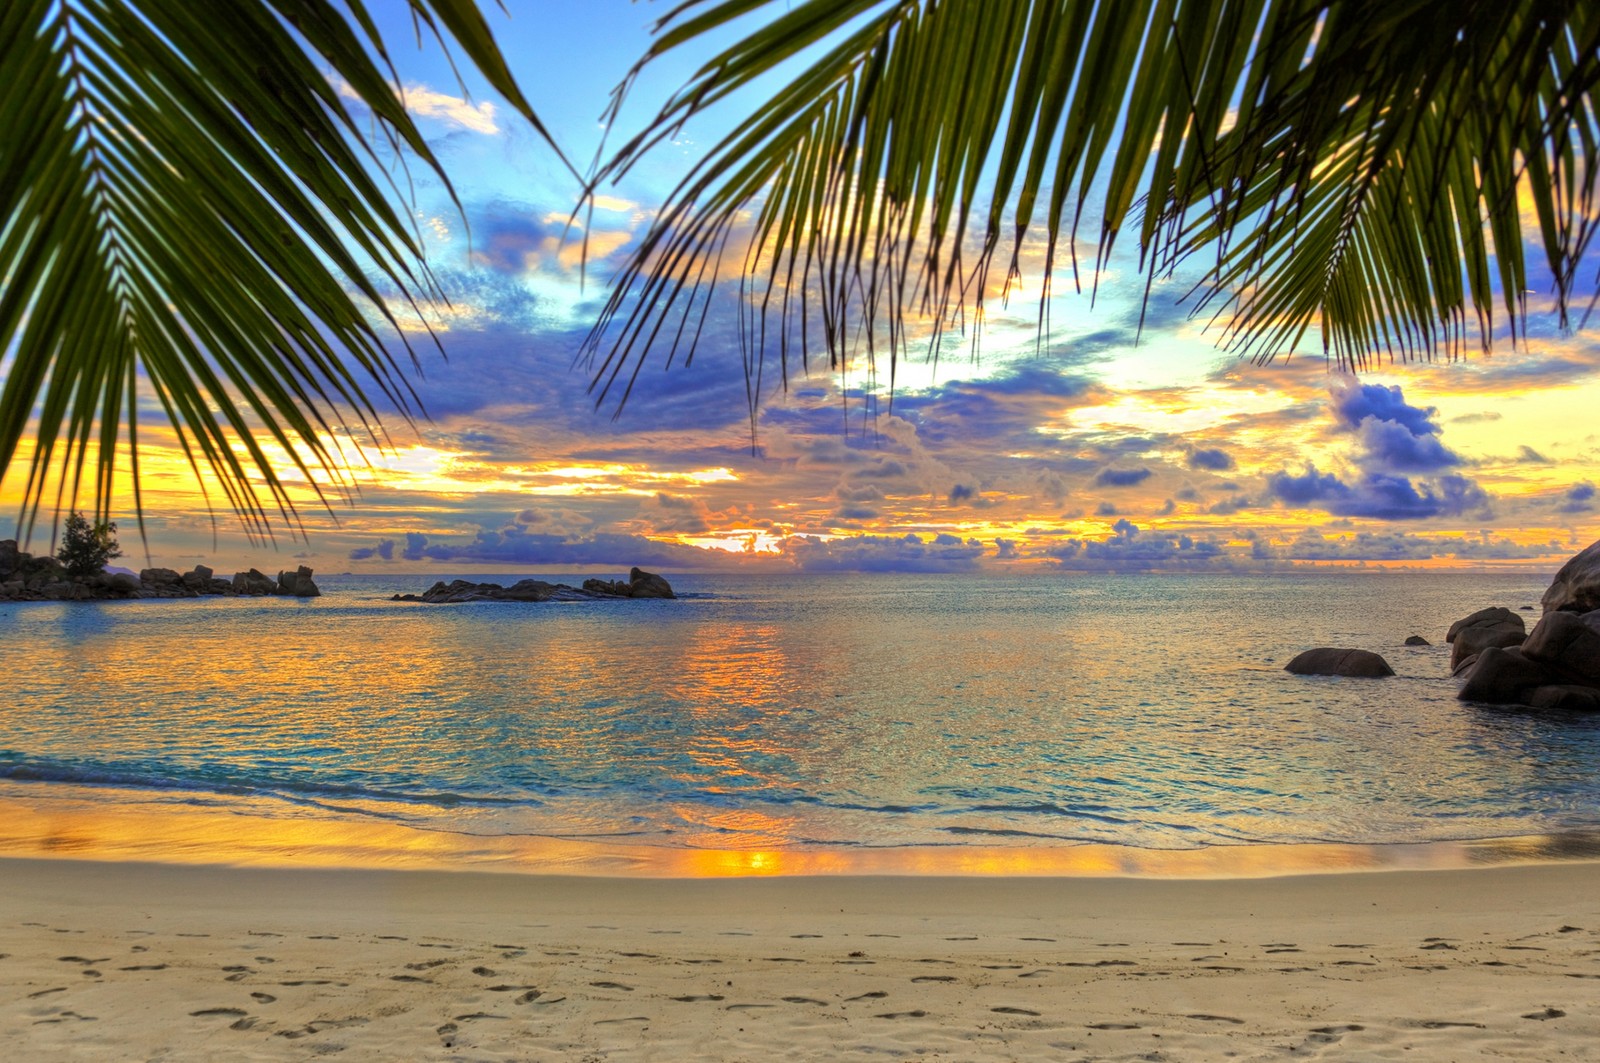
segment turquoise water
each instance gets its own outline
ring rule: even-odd
[[[1592,831],[1600,826],[1600,718],[1467,706],[1455,700],[1442,636],[1450,621],[1484,605],[1535,606],[1549,574],[1317,572],[1274,576],[841,576],[762,579],[673,575],[681,601],[434,606],[386,601],[390,593],[425,589],[435,576],[325,578],[323,599],[0,604],[0,632],[11,677],[0,705],[0,795],[48,811],[53,801],[216,810],[317,823],[377,822],[463,836],[564,838],[673,848],[816,850],[874,847],[1067,846],[1089,842],[1156,849],[1319,842],[1388,844]],[[1316,645],[1353,645],[1382,651],[1400,674],[1380,681],[1293,677],[1281,668],[1296,651]],[[1404,648],[1414,632],[1440,645]]]

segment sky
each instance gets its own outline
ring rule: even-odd
[[[319,573],[657,569],[769,572],[1234,571],[1316,564],[1447,565],[1551,564],[1600,534],[1600,332],[1558,329],[1547,290],[1531,291],[1528,342],[1451,362],[1379,365],[1358,377],[1334,371],[1315,349],[1263,367],[1236,360],[1177,297],[1181,284],[1157,284],[1140,319],[1145,289],[1129,246],[1112,257],[1093,302],[1058,281],[1047,337],[1038,342],[1037,275],[1005,304],[991,304],[979,354],[957,336],[936,362],[900,366],[892,400],[862,372],[830,374],[825,357],[764,395],[752,426],[735,315],[727,302],[712,316],[692,365],[649,363],[626,407],[596,406],[578,350],[604,299],[607,277],[641,235],[675,180],[721,127],[692,125],[619,184],[601,189],[593,216],[567,229],[579,188],[550,147],[468,72],[464,83],[437,49],[412,50],[400,3],[375,4],[392,36],[408,104],[453,179],[463,210],[413,166],[415,216],[450,304],[428,315],[448,357],[419,342],[421,373],[412,377],[428,414],[411,425],[391,415],[389,446],[352,452],[353,495],[303,507],[304,535],[251,543],[229,511],[213,509],[159,425],[141,437],[148,550],[138,544],[130,509],[119,511],[128,565],[234,569],[309,564]],[[486,12],[514,73],[559,144],[581,169],[601,146],[608,95],[650,43],[649,24],[667,5],[611,0],[549,0]],[[692,73],[687,55],[646,71],[618,125],[627,126]],[[0,487],[0,538],[15,535],[20,475]],[[588,237],[589,267],[580,271],[578,233]]]

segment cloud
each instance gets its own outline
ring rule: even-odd
[[[1078,571],[1135,571],[1209,569],[1225,567],[1225,556],[1221,544],[1212,539],[1196,539],[1187,535],[1171,536],[1147,534],[1130,521],[1121,518],[1113,527],[1113,535],[1103,540],[1071,538],[1045,550],[1045,555],[1055,559],[1060,568]]]
[[[1152,471],[1147,466],[1136,469],[1121,470],[1112,468],[1103,469],[1096,477],[1094,481],[1096,485],[1106,487],[1127,487],[1136,486],[1152,475]]]
[[[1214,471],[1228,471],[1236,468],[1236,461],[1231,455],[1220,449],[1191,448],[1188,453],[1187,464],[1191,470]]]
[[[866,535],[826,540],[809,536],[792,537],[784,541],[782,550],[802,572],[958,572],[975,570],[986,550],[980,540],[940,534],[927,541],[912,532],[903,536]]]
[[[406,532],[402,560],[481,565],[588,565],[698,568],[721,561],[713,552],[674,543],[665,543],[634,534],[603,533],[583,537],[527,532],[520,525],[512,524],[498,530],[481,529],[471,537],[438,538],[415,532]],[[351,551],[353,561],[377,556],[392,559],[395,543],[385,539],[362,557],[355,556],[362,550]],[[384,543],[389,543],[389,554],[382,554]]]
[[[485,101],[475,104],[461,97],[439,92],[422,83],[411,83],[402,87],[390,85],[402,99],[407,110],[414,116],[437,119],[452,125],[486,135],[494,135],[500,131],[495,119],[496,107],[492,102]],[[336,90],[343,99],[361,101],[361,95],[346,81],[339,79],[335,82]]]
[[[1586,481],[1573,486],[1564,495],[1562,501],[1557,511],[1564,514],[1575,514],[1591,512],[1594,508],[1594,501],[1596,494],[1596,486]]]
[[[1418,407],[1407,402],[1400,387],[1369,384],[1342,388],[1333,394],[1333,412],[1342,424],[1355,431],[1361,450],[1360,463],[1364,468],[1386,472],[1431,472],[1462,465],[1464,459],[1445,447],[1438,437],[1441,430],[1435,420],[1437,409]]]
[[[1443,557],[1454,557],[1464,560],[1502,560],[1539,558],[1563,550],[1559,543],[1521,544],[1483,532],[1476,537],[1431,536],[1416,535],[1399,530],[1362,531],[1348,535],[1329,537],[1317,530],[1307,528],[1288,544],[1274,545],[1258,536],[1253,544],[1252,556],[1257,559],[1297,562],[1335,561],[1423,561]]]
[[[1486,509],[1489,500],[1486,492],[1473,481],[1458,475],[1445,475],[1433,483],[1414,484],[1408,477],[1381,473],[1370,473],[1355,483],[1346,483],[1334,474],[1320,472],[1308,463],[1305,473],[1298,476],[1282,471],[1267,476],[1268,496],[1295,508],[1318,508],[1337,516],[1389,520],[1412,520],[1455,515]]]
[[[977,495],[977,489],[971,486],[958,483],[951,488],[948,494],[948,501],[952,506],[972,499]]]
[[[351,549],[348,556],[350,560],[366,560],[375,557],[384,561],[389,561],[393,559],[396,543],[394,539],[383,539],[375,547]]]

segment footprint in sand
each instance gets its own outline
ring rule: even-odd
[[[1110,1031],[1136,1030],[1141,1028],[1139,1024],[1106,1022],[1104,1023],[1088,1024],[1086,1028],[1095,1030]]]
[[[649,1023],[649,1017],[643,1016],[632,1016],[627,1017],[597,1020],[593,1025],[604,1025],[624,1023],[639,1022]]]
[[[1562,1010],[1551,1007],[1546,1007],[1539,1011],[1528,1013],[1520,1016],[1525,1019],[1540,1020],[1546,1020],[1565,1017],[1566,1013]]]
[[[526,1005],[534,1002],[542,995],[540,990],[531,988],[514,999],[514,1003],[520,1005]]]
[[[439,959],[441,960],[422,961],[404,964],[407,970],[419,971],[426,970],[449,963],[449,960]]]
[[[952,983],[958,980],[955,976],[919,976],[911,979],[912,984],[929,983]]]
[[[433,984],[431,980],[426,978],[414,975],[403,974],[391,976],[391,980],[406,983],[412,983]]]
[[[481,977],[492,977],[496,975],[495,971],[485,966],[472,967],[472,973]],[[446,961],[434,961],[438,963],[448,962]]]
[[[877,990],[879,991],[870,991],[860,995],[847,998],[845,1002],[852,1002],[864,1000],[873,1000],[886,998],[889,994],[885,991]]]
[[[790,935],[792,939],[819,939],[824,935],[812,933],[799,933]]]
[[[275,1002],[277,998],[273,995],[261,992],[251,992],[250,997],[259,1003],[268,1004]]]
[[[29,994],[29,999],[35,999],[56,993],[65,992],[68,987],[55,987],[34,992]]]
[[[317,1034],[332,1029],[338,1029],[364,1025],[370,1021],[366,1017],[352,1016],[339,1020],[316,1020],[298,1029],[277,1031],[277,1036],[283,1037],[287,1039],[297,1039]]]
[[[136,965],[120,967],[119,970],[127,972],[140,971],[150,971],[163,970],[167,968],[167,964],[152,964],[148,965]]]
[[[225,1017],[240,1018],[249,1014],[245,1010],[232,1007],[215,1007],[195,1011],[188,1013],[193,1017]]]
[[[632,992],[633,987],[619,983],[608,981],[598,981],[590,983],[592,987],[604,989],[627,991]]]
[[[1134,961],[1120,960],[1102,960],[1091,962],[1084,962],[1078,961],[1064,962],[1061,966],[1072,967],[1088,967],[1097,968],[1117,966],[1138,966]]]
[[[826,1002],[812,998],[800,996],[786,996],[781,998],[785,1002],[795,1004],[804,1004],[822,1006],[827,1006]]]
[[[1042,1013],[1024,1008],[1008,1006],[1000,1006],[989,1009],[995,1013],[1009,1015],[1013,1015],[1035,1017],[1039,1017]]]
[[[1322,1045],[1330,1045],[1339,1042],[1346,1033],[1361,1032],[1365,1028],[1358,1024],[1347,1024],[1314,1028],[1307,1037],[1307,1042]]]
[[[499,984],[494,986],[486,987],[489,992],[510,992],[531,990],[535,990],[537,987],[525,984],[516,985],[510,984]]]
[[[981,965],[984,969],[993,970],[1020,970],[1022,965],[1012,964],[994,964],[992,965]]]
[[[653,954],[645,952],[620,952],[616,955],[627,958],[651,958],[653,959],[660,958],[657,954]]]
[[[676,1002],[690,1003],[701,1002],[716,1002],[724,1000],[724,996],[717,994],[705,994],[703,995],[687,995],[671,997],[670,999]]]
[[[1442,1020],[1414,1020],[1407,1025],[1428,1029],[1470,1028],[1481,1029],[1486,1029],[1486,1025],[1479,1023]]]
[[[873,1017],[883,1019],[920,1018],[927,1016],[927,1012],[921,1009],[911,1010],[912,1011],[879,1014]]]
[[[1203,1021],[1211,1021],[1239,1025],[1244,1025],[1244,1020],[1232,1017],[1204,1013],[1187,1014],[1186,1018]]]

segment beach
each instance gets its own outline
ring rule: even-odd
[[[881,876],[661,879],[448,872],[207,866],[12,857],[0,864],[0,1036],[13,1059],[373,1059],[550,1060],[887,1058],[909,1060],[1327,1058],[1392,1059],[1600,1059],[1600,862],[1230,879]]]

